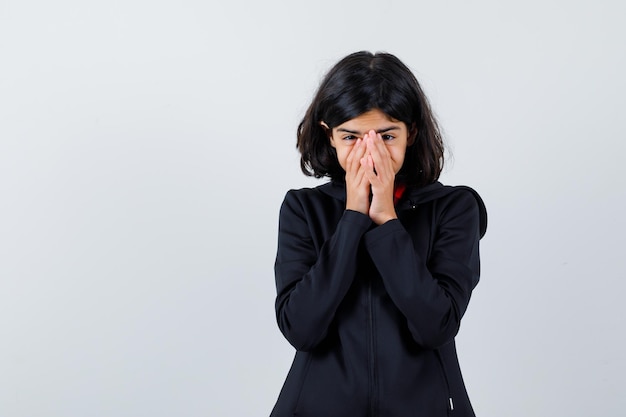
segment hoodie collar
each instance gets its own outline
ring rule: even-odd
[[[398,211],[413,209],[419,204],[421,204],[438,199],[458,189],[464,189],[470,191],[474,196],[478,204],[480,217],[480,237],[484,236],[487,226],[487,214],[484,202],[478,193],[470,187],[462,186],[446,186],[439,182],[437,182],[421,187],[416,187],[408,186],[403,196],[396,207]],[[345,202],[346,196],[345,184],[337,181],[332,181],[322,185],[318,189],[324,193],[334,198]]]
[[[401,206],[408,201],[410,201],[414,204],[423,203],[440,197],[447,194],[452,191],[451,187],[447,187],[438,182],[436,182],[422,187],[416,187],[408,186],[400,201]],[[319,189],[326,194],[341,201],[346,201],[346,192],[344,183],[337,181],[332,181],[320,186]]]

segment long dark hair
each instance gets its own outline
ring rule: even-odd
[[[297,130],[297,147],[301,154],[301,168],[305,175],[319,178],[327,176],[336,181],[345,181],[345,173],[339,164],[335,150],[329,143],[329,132],[319,123],[323,121],[331,129],[372,109],[378,109],[394,119],[405,123],[409,132],[416,132],[416,138],[413,144],[407,148],[404,163],[398,175],[400,179],[408,184],[422,186],[438,181],[444,162],[444,147],[439,129],[429,104],[417,80],[410,70],[396,56],[386,53],[375,53],[361,51],[349,55],[341,60],[327,73]]]

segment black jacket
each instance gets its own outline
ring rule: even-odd
[[[367,215],[345,209],[345,186],[338,183],[329,183],[315,188],[288,191],[281,208],[275,273],[277,289],[276,310],[278,325],[285,337],[297,350],[294,361],[272,413],[272,417],[300,416],[305,417],[405,417],[474,416],[459,369],[454,340],[472,292],[479,279],[479,240],[486,232],[486,210],[481,198],[471,188],[443,186],[440,182],[416,189],[408,188],[396,208],[398,219],[376,226]]]

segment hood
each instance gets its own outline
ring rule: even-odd
[[[450,186],[444,185],[439,182],[436,182],[423,187],[408,187],[397,206],[397,210],[404,210],[413,208],[418,205],[438,199],[458,190],[466,190],[471,192],[478,203],[480,219],[480,235],[481,239],[485,235],[487,227],[487,214],[485,205],[479,194],[472,188],[465,186]],[[346,200],[345,184],[340,182],[332,181],[328,183],[320,186],[319,190],[332,197],[344,201]]]

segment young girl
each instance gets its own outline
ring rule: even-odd
[[[469,188],[444,186],[438,180],[443,164],[443,143],[428,102],[412,72],[392,54],[360,52],[347,56],[330,69],[298,128],[297,142],[304,174],[317,177],[330,177],[330,182],[312,189],[290,190],[281,207],[275,275],[277,288],[276,311],[278,324],[285,337],[298,351],[271,416],[338,417],[474,416],[458,364],[454,340],[479,276],[479,240],[486,231],[486,210],[478,194]]]

